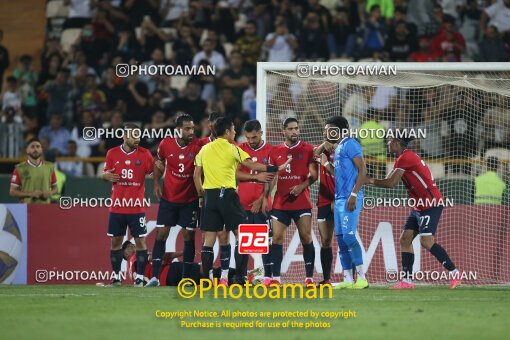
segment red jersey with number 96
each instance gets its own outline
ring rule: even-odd
[[[112,204],[109,211],[114,213],[131,214],[145,213],[146,207],[144,203],[145,191],[145,176],[153,173],[153,158],[149,150],[142,147],[138,147],[130,152],[126,152],[122,145],[113,148],[108,151],[106,156],[104,172],[111,172],[120,176],[120,180],[112,185]],[[123,202],[120,206],[114,202]]]
[[[161,160],[166,162],[165,170],[166,168],[162,198],[165,200],[174,203],[189,203],[198,199],[198,195],[193,181],[194,165],[194,161],[201,148],[200,142],[194,139],[190,144],[184,146],[180,146],[176,138],[164,138],[161,142],[158,148],[157,157]]]

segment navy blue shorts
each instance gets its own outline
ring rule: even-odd
[[[143,237],[147,236],[147,229],[145,221],[145,213],[132,214],[128,214],[114,213],[110,212],[109,215],[108,231],[107,235],[113,237],[125,236],[126,234],[127,227],[129,227],[131,235],[136,238]]]
[[[272,237],[272,228],[271,217],[267,216],[262,213],[253,214],[251,211],[247,210],[245,212],[247,217],[245,223],[250,224],[268,224],[269,228],[269,237]]]
[[[306,216],[312,216],[311,209],[288,210],[283,210],[273,209],[271,212],[271,217],[276,220],[288,226],[291,224],[292,220],[296,223],[301,217]]]
[[[198,200],[188,203],[174,203],[161,199],[158,210],[157,221],[156,227],[170,227],[179,226],[179,227],[193,230],[197,227],[197,223],[199,211],[199,205]]]
[[[317,216],[318,222],[330,221],[334,221],[334,212],[332,208],[331,209],[331,204],[329,204],[317,208]]]
[[[423,211],[412,211],[409,215],[403,230],[411,230],[418,231],[420,235],[424,236],[428,236],[435,235],[438,225],[443,208],[442,206],[438,206],[427,209]]]

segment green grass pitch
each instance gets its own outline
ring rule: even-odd
[[[437,287],[419,287],[412,291],[392,291],[384,287],[375,287],[359,291],[334,291],[333,298],[313,300],[301,299],[260,300],[240,299],[213,299],[211,293],[203,299],[181,299],[174,287],[144,288],[125,287],[115,288],[101,288],[93,286],[56,285],[52,286],[0,286],[0,340],[37,339],[67,340],[94,339],[224,339],[229,335],[241,339],[268,339],[274,337],[280,339],[347,339],[360,338],[407,339],[508,339],[510,332],[510,286],[472,287],[462,286],[454,291],[445,286]],[[182,329],[178,319],[157,319],[154,314],[157,309],[165,311],[205,310],[212,311],[230,310],[251,311],[329,311],[352,310],[357,312],[357,318],[332,320],[330,329],[300,329]],[[251,321],[251,319],[239,319],[235,321]]]

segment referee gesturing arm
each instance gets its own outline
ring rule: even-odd
[[[247,153],[232,143],[236,134],[232,120],[228,118],[218,118],[214,124],[214,129],[218,137],[217,139],[203,147],[195,159],[194,181],[199,197],[203,198],[201,228],[204,235],[204,242],[201,255],[203,276],[208,277],[213,264],[213,247],[218,233],[225,226],[226,230],[234,232],[237,241],[238,235],[237,230],[239,225],[245,221],[245,213],[236,191],[236,173],[239,163],[250,169],[258,171],[276,172],[284,168],[292,159],[279,167],[261,164],[252,161]],[[239,255],[236,243],[235,257],[236,263],[236,282],[243,284],[242,278],[244,263],[248,259],[248,255]],[[202,183],[202,173],[204,178]]]

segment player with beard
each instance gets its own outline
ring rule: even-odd
[[[112,193],[111,198],[113,203],[110,209],[108,231],[107,235],[111,237],[110,259],[114,275],[111,286],[121,286],[119,274],[123,257],[122,242],[128,226],[131,234],[135,238],[137,265],[137,274],[134,285],[138,287],[143,287],[143,275],[148,256],[145,237],[147,233],[145,221],[145,214],[146,208],[144,203],[145,189],[145,175],[152,175],[154,163],[150,151],[140,146],[139,129],[135,124],[125,124],[124,130],[123,144],[108,151],[106,157],[104,171],[101,178],[112,183]]]
[[[273,279],[270,284],[281,284],[280,274],[283,255],[283,241],[286,228],[291,224],[292,220],[296,223],[303,249],[303,256],[306,274],[305,285],[312,285],[315,257],[315,251],[312,238],[311,210],[312,206],[308,187],[317,180],[317,169],[314,159],[313,146],[299,139],[299,125],[296,118],[287,118],[283,124],[283,133],[285,140],[282,144],[275,146],[270,156],[270,164],[280,166],[290,158],[291,161],[284,169],[280,170],[272,184],[266,188],[265,196],[269,194],[275,182],[277,186],[271,216],[273,220],[273,239],[272,247]]]
[[[185,114],[178,117],[176,121],[176,137],[163,139],[158,148],[157,157],[164,165],[166,169],[163,191],[162,193],[159,181],[163,173],[158,166],[154,166],[154,194],[160,201],[157,220],[157,234],[153,250],[152,277],[146,287],[159,286],[159,275],[161,263],[165,250],[165,246],[171,227],[182,227],[184,244],[183,251],[183,277],[186,278],[190,276],[191,265],[194,261],[195,253],[195,235],[199,210],[198,195],[193,181],[194,165],[194,160],[201,148],[198,141],[194,139],[194,125],[192,116]]]
[[[50,197],[57,192],[57,181],[54,164],[45,161],[41,158],[43,151],[39,139],[35,138],[29,140],[26,146],[26,152],[28,157],[26,161],[17,165],[14,170],[11,181],[9,194],[13,197],[19,198],[21,203],[50,203]]]

